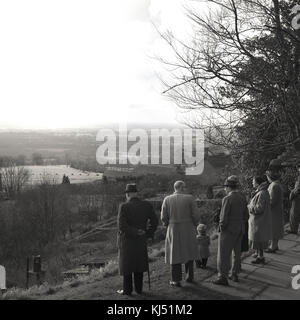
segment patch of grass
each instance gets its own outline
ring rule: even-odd
[[[16,288],[15,287],[10,289],[0,297],[0,300],[34,300],[43,295],[52,295],[64,289],[73,288],[77,287],[83,284],[91,283],[102,280],[102,279],[107,277],[116,275],[118,271],[118,262],[112,260],[107,263],[105,267],[98,269],[93,269],[89,275],[81,276],[71,280],[66,280],[60,285],[55,286],[51,286],[46,282],[39,286],[33,286],[28,289]]]
[[[103,269],[103,273],[104,277],[113,276],[117,274],[118,272],[118,262],[114,260],[110,260],[112,261],[109,261]]]
[[[5,293],[3,294],[2,299],[3,300],[30,300],[34,299],[38,296],[45,294],[49,291],[50,287],[47,282],[43,284],[37,287],[37,285],[29,288],[29,289],[18,288],[14,287],[10,289]]]

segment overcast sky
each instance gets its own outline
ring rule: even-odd
[[[0,127],[45,128],[65,128],[94,125],[104,122],[176,122],[178,115],[173,104],[161,96],[161,86],[155,74],[156,64],[149,57],[154,54],[164,54],[163,43],[151,23],[152,20],[161,29],[171,28],[176,35],[184,38],[189,29],[189,25],[184,13],[183,4],[190,3],[200,8],[204,5],[201,1],[181,0],[23,0],[0,0]]]

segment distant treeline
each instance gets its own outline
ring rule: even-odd
[[[29,157],[28,157],[22,154],[17,156],[0,156],[0,167],[6,167],[11,165],[12,164],[19,166],[30,165],[42,165],[46,163],[44,162],[50,160],[45,158],[39,153],[34,153]],[[52,159],[54,163],[56,159]]]
[[[21,166],[26,164],[26,156],[22,155],[20,155],[16,157],[6,156],[1,156],[0,159],[0,167],[6,167],[12,164],[13,162],[16,165]]]

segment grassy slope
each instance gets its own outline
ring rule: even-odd
[[[158,252],[157,256],[151,259],[150,267],[151,277],[151,291],[148,290],[147,275],[145,272],[144,283],[145,294],[141,295],[134,294],[130,297],[117,295],[116,290],[121,288],[122,284],[122,278],[117,274],[116,265],[112,275],[108,275],[101,279],[91,279],[81,282],[75,282],[70,286],[65,287],[58,290],[48,290],[48,294],[44,294],[40,296],[33,295],[28,299],[67,300],[81,299],[94,300],[143,300],[147,299],[163,300],[167,299],[176,300],[194,300],[217,299],[234,299],[233,297],[210,290],[201,286],[201,282],[214,274],[216,265],[216,253],[217,241],[212,241],[211,249],[212,255],[209,260],[207,270],[195,269],[195,276],[196,284],[188,284],[183,282],[183,288],[174,288],[169,286],[169,266],[164,263],[164,257]],[[164,243],[160,242],[154,246],[158,248],[163,247]]]
[[[107,300],[134,300],[149,299],[162,300],[166,299],[179,300],[225,299],[234,299],[233,297],[219,293],[201,286],[201,282],[209,278],[216,273],[216,262],[217,240],[211,241],[211,256],[208,262],[208,267],[206,270],[200,269],[195,269],[195,276],[196,284],[190,284],[183,282],[183,288],[174,288],[169,286],[170,274],[170,267],[164,263],[164,242],[163,240],[150,246],[149,250],[151,281],[151,290],[148,289],[148,278],[146,272],[144,275],[144,295],[138,295],[134,294],[130,297],[117,295],[116,291],[122,287],[122,279],[118,274],[118,266],[116,246],[116,233],[114,229],[110,231],[104,231],[94,236],[89,237],[89,241],[81,244],[75,242],[73,247],[77,250],[72,254],[78,261],[84,261],[98,259],[110,263],[103,269],[93,271],[90,275],[64,282],[59,285],[50,285],[46,283],[39,287],[35,286],[26,290],[18,288],[10,289],[7,293],[2,296],[2,299],[27,299],[60,300],[68,300],[83,299],[90,300],[94,299]],[[80,249],[80,245],[87,246],[86,250]],[[88,254],[83,254],[88,249]]]

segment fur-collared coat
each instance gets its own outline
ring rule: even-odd
[[[270,205],[270,198],[268,190],[268,183],[262,183],[258,188],[256,192],[250,202],[249,207],[248,205],[250,215],[249,220],[249,229],[248,236],[250,241],[262,243],[271,240],[272,234],[272,221]]]

